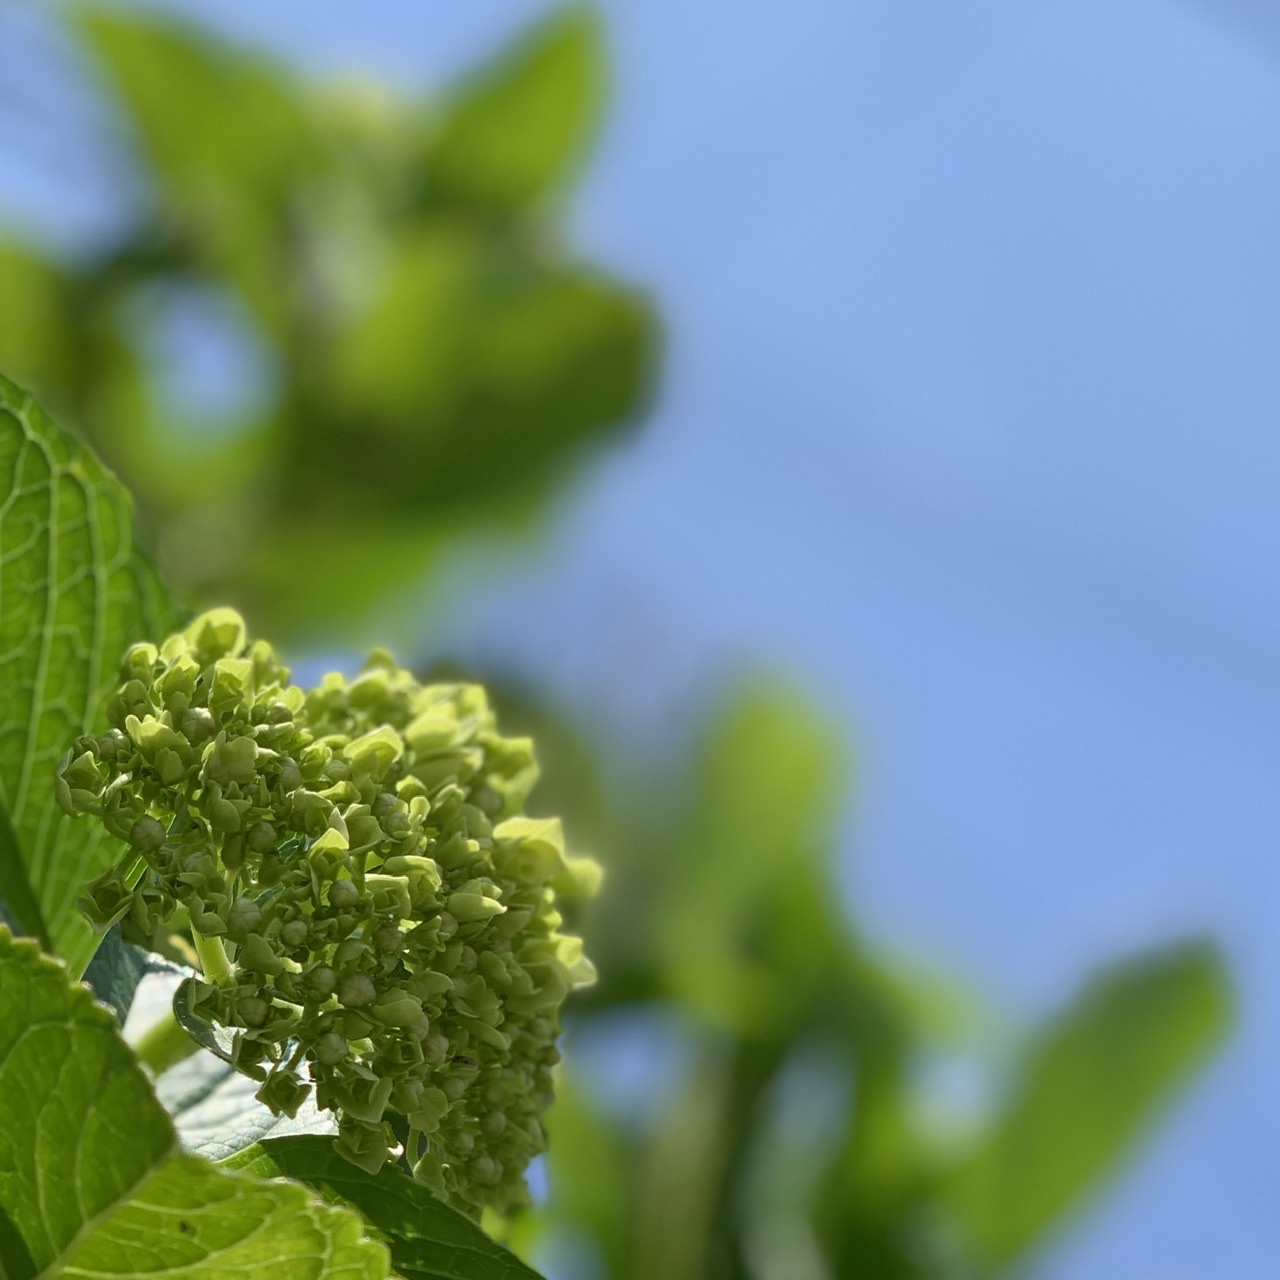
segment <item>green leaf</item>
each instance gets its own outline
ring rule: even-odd
[[[270,1138],[225,1161],[221,1167],[245,1170],[263,1177],[283,1176],[306,1182],[332,1202],[348,1205],[362,1213],[374,1234],[388,1242],[395,1270],[407,1280],[539,1280],[534,1272],[488,1236],[468,1218],[433,1197],[425,1187],[391,1165],[385,1166],[377,1176],[371,1178],[337,1154],[329,1137],[302,1136]]]
[[[317,1109],[313,1096],[306,1100],[293,1118],[275,1115],[254,1097],[260,1085],[211,1053],[199,1052],[163,1073],[156,1082],[157,1097],[173,1119],[184,1149],[211,1160],[226,1160],[265,1138],[306,1134],[333,1136],[337,1131],[334,1113]]]
[[[167,974],[177,981],[186,975],[181,968],[161,956],[124,941],[117,924],[107,932],[84,974],[84,978],[100,1001],[112,1008],[121,1024],[126,1020],[140,984],[147,975]]]
[[[498,212],[514,210],[547,193],[571,174],[588,147],[603,98],[602,52],[599,25],[589,8],[570,7],[538,26],[500,59],[461,87],[448,108],[427,159],[429,195],[439,202],[468,205]]]
[[[982,1264],[999,1267],[1018,1257],[1114,1166],[1177,1087],[1185,1082],[1222,1038],[1230,1022],[1231,994],[1221,957],[1211,944],[1193,941],[1127,963],[1095,979],[1028,1052],[1012,1103],[971,1156],[947,1178],[943,1198],[960,1220]]]
[[[325,376],[331,380],[330,412],[313,416],[295,436],[294,491],[300,496],[323,492],[335,466],[344,474],[344,503],[363,500],[375,513],[398,507],[420,521],[474,521],[521,502],[591,443],[612,433],[643,404],[651,378],[657,342],[652,314],[638,294],[579,267],[513,266],[506,253],[475,231],[431,225],[400,237],[369,310],[348,330]]]
[[[28,394],[0,376],[0,801],[7,811],[25,875],[44,920],[23,925],[66,959],[74,974],[82,973],[98,942],[75,906],[81,885],[113,863],[119,846],[99,824],[73,823],[54,802],[55,764],[79,734],[106,728],[101,715],[105,698],[117,681],[119,659],[130,642],[167,632],[173,614],[152,568],[133,545],[133,506],[126,491],[87,448],[60,429]],[[0,892],[21,920],[18,866],[0,831]]]
[[[5,1251],[10,1280],[53,1280],[64,1277],[163,1276],[168,1280],[382,1280],[388,1273],[384,1248],[362,1237],[362,1223],[352,1214],[321,1204],[298,1186],[229,1173],[179,1150],[174,1130],[106,1010],[56,962],[40,955],[35,944],[0,931],[0,1211],[22,1248]]]
[[[235,49],[194,25],[90,6],[79,13],[79,31],[111,79],[155,177],[161,205],[177,224],[178,239],[204,263],[237,283],[265,323],[277,330],[286,322],[290,300],[281,286],[289,253],[289,206],[293,192],[322,166],[322,146],[302,93],[282,68],[263,58]]]
[[[723,709],[706,736],[691,793],[692,810],[683,825],[677,856],[666,883],[668,902],[658,918],[659,954],[671,988],[707,1021],[754,1033],[790,1023],[830,990],[840,961],[842,924],[827,877],[827,856],[846,781],[846,752],[838,737],[802,694],[784,685],[745,685]]]

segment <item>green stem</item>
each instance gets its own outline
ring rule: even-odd
[[[170,1009],[158,1023],[148,1030],[135,1047],[135,1051],[140,1061],[158,1075],[197,1052],[201,1046],[178,1024]]]
[[[199,958],[205,979],[217,987],[229,985],[232,974],[231,964],[220,937],[214,936],[206,937],[193,927],[191,931],[195,949]]]

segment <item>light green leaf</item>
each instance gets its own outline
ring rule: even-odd
[[[971,1157],[947,1178],[943,1197],[960,1221],[981,1263],[996,1268],[1018,1257],[1124,1156],[1156,1111],[1204,1060],[1229,1027],[1231,999],[1229,985],[1218,951],[1208,943],[1187,943],[1127,963],[1097,978],[1028,1052],[1012,1104]]]
[[[286,207],[298,185],[317,172],[323,147],[301,91],[282,68],[259,56],[235,49],[190,23],[88,6],[78,14],[80,32],[114,84],[142,150],[153,170],[162,207],[174,218],[179,232],[207,265],[235,281],[268,326],[276,330],[286,323],[289,300],[279,283],[289,251]]]
[[[359,1210],[374,1233],[388,1243],[394,1269],[407,1280],[538,1280],[537,1274],[486,1235],[475,1223],[438,1200],[422,1185],[390,1165],[371,1178],[334,1152],[332,1139],[301,1136],[268,1139],[225,1161],[222,1166],[245,1170],[263,1177],[284,1176],[306,1182],[330,1200]]]
[[[589,9],[574,6],[538,26],[501,59],[463,85],[450,104],[427,159],[430,195],[439,201],[469,205],[496,212],[516,209],[545,194],[571,174],[588,146],[603,97],[603,59],[598,22]]]
[[[35,943],[0,932],[0,1206],[4,1219],[0,1235],[11,1280],[57,1280],[159,1276],[174,1280],[382,1280],[388,1274],[384,1248],[363,1238],[363,1224],[352,1214],[321,1204],[298,1186],[229,1173],[180,1151],[174,1130],[106,1010],[56,962],[40,955]]]
[[[130,642],[167,632],[173,613],[153,571],[133,543],[133,507],[127,492],[87,448],[60,429],[30,396],[0,376],[0,801],[7,811],[50,948],[64,957],[75,974],[82,973],[98,942],[74,904],[81,886],[115,860],[117,844],[98,823],[71,824],[54,800],[54,766],[78,735],[105,728],[101,715],[104,699],[117,681],[119,660]],[[18,874],[9,849],[0,890],[21,918],[21,904],[7,893]]]

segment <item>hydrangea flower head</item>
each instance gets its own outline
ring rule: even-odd
[[[599,868],[566,855],[558,822],[521,816],[537,772],[530,740],[501,736],[482,687],[465,684],[424,685],[381,653],[354,680],[331,674],[310,692],[298,688],[267,643],[249,643],[239,615],[220,608],[160,645],[138,644],[127,653],[105,734],[79,739],[59,765],[58,799],[69,814],[94,813],[128,848],[118,863],[86,888],[81,905],[99,929],[120,922],[127,936],[145,943],[161,928],[189,925],[205,974],[187,992],[189,1013],[230,1034],[231,1055],[238,1068],[262,1082],[258,1097],[276,1112],[293,1114],[314,1088],[316,1103],[339,1117],[338,1150],[375,1173],[400,1141],[416,1175],[469,1213],[524,1202],[524,1168],[545,1146],[541,1116],[551,1097],[561,1002],[595,975],[578,939],[562,933],[556,894],[593,888]]]

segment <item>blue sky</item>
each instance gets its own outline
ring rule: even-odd
[[[1180,1280],[1264,1273],[1280,1252],[1270,1201],[1280,1180],[1280,1115],[1273,1064],[1280,1056],[1280,510],[1280,163],[1280,24],[1263,5],[1164,0],[928,5],[915,0],[614,0],[604,5],[615,59],[615,110],[571,212],[577,244],[652,289],[670,328],[668,369],[655,417],[636,443],[595,466],[541,546],[479,581],[460,563],[454,609],[421,617],[437,644],[477,646],[541,671],[584,705],[608,688],[620,715],[676,704],[733,661],[788,670],[846,721],[861,758],[843,888],[860,919],[889,946],[932,956],[1028,1014],[1061,1002],[1090,963],[1178,931],[1210,929],[1226,943],[1241,986],[1242,1026],[1235,1042],[1111,1198],[1044,1265],[1043,1280]],[[217,25],[316,70],[362,68],[410,86],[427,84],[491,50],[542,2],[350,5],[222,0]],[[110,194],[90,158],[58,150],[35,181],[15,186],[0,112],[0,168],[13,218],[35,220],[56,201],[67,240],[104,225]]]

